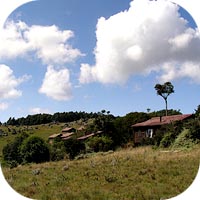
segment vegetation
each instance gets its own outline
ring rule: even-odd
[[[65,150],[68,154],[70,159],[74,159],[75,157],[76,156],[81,153],[85,151],[85,147],[84,143],[83,143],[80,141],[74,138],[71,138],[65,141],[64,142]]]
[[[165,101],[166,109],[166,117],[168,114],[167,109],[168,111],[167,100],[168,96],[172,93],[174,93],[174,87],[171,82],[167,82],[162,85],[163,84],[156,84],[155,87],[154,87],[157,92],[157,94],[161,96]]]
[[[6,163],[7,161],[7,164],[11,167],[15,167],[19,164],[22,163],[23,157],[22,159],[21,149],[20,149],[23,142],[28,136],[27,134],[21,134],[21,135],[16,137],[13,142],[8,143],[7,145],[3,147],[3,158]]]
[[[1,132],[0,141],[1,159],[6,178],[11,185],[20,193],[32,198],[39,199],[53,199],[57,200],[66,199],[134,199],[153,199],[168,198],[176,195],[185,190],[191,183],[197,171],[199,163],[200,144],[200,122],[199,113],[200,107],[198,107],[195,114],[196,118],[187,121],[183,123],[178,122],[163,126],[161,128],[154,137],[144,141],[144,147],[135,147],[133,140],[132,130],[131,125],[147,120],[155,116],[160,116],[165,110],[150,112],[146,113],[142,112],[132,112],[122,117],[115,117],[108,111],[103,110],[95,115],[91,118],[85,118],[74,121],[52,122],[46,124],[28,125],[24,126],[20,125],[9,125],[5,124],[0,127]],[[74,136],[67,140],[61,140],[61,138],[56,138],[50,145],[48,142],[48,137],[53,134],[58,133],[65,127],[71,127],[78,128],[84,124],[84,129],[77,132]],[[84,135],[97,132],[101,133],[85,140],[78,140],[77,138]],[[167,114],[180,114],[180,111],[173,110],[169,110]],[[37,117],[34,115],[32,119],[37,119]],[[37,123],[33,121],[29,124]]]
[[[86,146],[88,146],[89,151],[96,152],[102,151],[103,152],[110,150],[114,147],[112,147],[113,142],[111,138],[107,136],[103,136],[99,137],[95,136],[97,137],[93,137],[88,140],[86,144]]]
[[[26,165],[11,169],[7,168],[3,168],[4,174],[9,183],[15,190],[24,195],[33,199],[44,200],[86,200],[100,200],[110,199],[108,200],[123,199],[129,200],[133,199],[142,200],[151,199],[155,200],[164,199],[168,199],[181,193],[190,186],[196,175],[199,165],[200,145],[195,148],[185,151],[163,151],[159,149],[154,150],[150,147],[141,147],[119,150],[115,152],[109,152],[92,154],[88,154],[85,159],[71,161],[67,160],[56,162],[51,162],[40,164],[36,164]]]
[[[82,119],[86,120],[90,118],[94,118],[99,114],[95,113],[77,112],[72,112],[72,111],[70,112],[56,113],[52,115],[50,114],[42,114],[28,115],[25,119],[24,117],[16,119],[11,117],[10,117],[6,123],[6,125],[30,125],[36,125],[43,124],[61,122],[59,123],[66,122],[72,122],[77,120]]]
[[[4,146],[2,153],[3,153],[3,159],[4,163],[11,167],[17,166],[18,164],[34,162],[55,161],[61,160],[67,158],[74,159],[79,154],[93,151],[95,152],[102,151],[115,150],[120,147],[134,146],[131,125],[140,122],[147,120],[153,116],[157,116],[164,111],[161,111],[148,113],[140,112],[133,112],[121,117],[115,117],[108,111],[103,110],[97,114],[96,117],[90,122],[83,119],[80,123],[80,125],[85,124],[86,128],[84,131],[79,131],[73,138],[63,141],[60,139],[55,140],[51,145],[47,145],[48,138],[52,133],[60,132],[62,128],[69,124],[69,122],[62,124],[57,123],[51,124],[32,126],[26,126],[23,130],[21,126],[6,126],[3,131],[7,136],[3,137],[8,141]],[[185,135],[185,138],[192,141],[196,144],[200,142],[200,123],[198,118],[197,118],[183,124],[178,122],[163,126],[160,129],[153,138],[147,138],[142,145],[148,145],[148,144],[163,148],[168,148],[172,147],[174,143],[183,130],[188,129],[187,135]],[[83,141],[76,140],[77,138],[86,134],[94,133],[100,131],[101,134]],[[176,114],[180,111],[172,110],[168,110],[172,114]],[[45,154],[44,158],[39,156],[37,155]],[[10,142],[8,138],[14,138]],[[8,132],[4,132],[6,127]],[[40,157],[39,161],[35,158]],[[76,126],[73,121],[73,126]]]
[[[44,140],[39,137],[35,136],[31,136],[27,138],[26,138],[23,142],[20,147],[20,154],[24,163],[40,163],[44,162],[49,161],[50,157],[50,154],[49,149],[47,145]]]

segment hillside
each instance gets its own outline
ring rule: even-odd
[[[19,193],[31,198],[45,200],[81,200],[85,199],[92,200],[102,200],[131,199],[142,200],[147,199],[158,200],[162,198],[167,198],[175,196],[184,191],[192,182],[197,172],[199,164],[200,147],[199,145],[191,150],[185,151],[172,151],[154,150],[150,147],[142,147],[120,150],[113,152],[100,153],[87,155],[87,158],[73,161],[66,160],[57,162],[52,162],[40,164],[32,164],[11,169],[7,168],[3,168],[8,183]]]
[[[118,117],[114,118],[108,114],[99,113],[97,117],[93,119],[81,119],[70,122],[53,122],[45,124],[31,125],[1,125],[0,129],[3,133],[0,138],[0,150],[1,162],[5,176],[11,186],[20,193],[30,198],[42,200],[66,200],[70,199],[75,200],[83,199],[92,200],[109,200],[122,199],[127,200],[131,199],[138,200],[169,198],[177,195],[185,190],[192,182],[197,172],[199,166],[200,150],[200,136],[199,138],[200,123],[200,119],[192,119],[183,123],[172,123],[161,128],[155,137],[145,143],[141,143],[139,148],[133,141],[133,131],[131,128],[131,124],[149,119],[148,113],[130,113],[123,117]],[[80,142],[77,137],[77,131],[73,140],[63,140],[55,139],[52,144],[47,144],[51,156],[46,163],[37,164],[31,163],[37,161],[26,161],[24,156],[27,152],[22,150],[32,136],[37,136],[46,143],[50,135],[61,132],[64,127],[73,127],[77,129],[82,126],[87,127],[87,131],[79,134],[90,133],[94,131],[103,130],[104,135],[100,135]],[[20,143],[13,142],[24,134],[21,133],[27,133],[29,136]],[[4,151],[4,159],[3,161],[2,150],[5,145],[7,146],[6,157]],[[71,153],[75,153],[73,157],[70,157]],[[32,148],[36,143],[30,148],[33,153]],[[84,149],[81,148],[84,143]],[[111,146],[114,142],[115,146]],[[39,152],[39,157],[42,157]]]
[[[49,135],[56,133],[59,133],[65,124],[63,123],[60,123],[56,124],[52,124],[54,125],[48,124],[39,125],[27,126],[3,126],[3,124],[0,128],[3,132],[7,134],[7,136],[1,136],[0,139],[0,159],[2,156],[2,152],[3,146],[4,146],[8,143],[14,140],[15,137],[24,132],[33,135],[38,136],[46,140],[48,139]]]

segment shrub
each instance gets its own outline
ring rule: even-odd
[[[33,162],[35,163],[39,163],[47,161],[49,161],[50,155],[49,149],[45,141],[39,137],[33,136],[31,136],[24,140],[21,146],[20,151],[24,163],[29,163]]]
[[[17,166],[16,165],[21,163],[22,161],[22,157],[20,153],[20,149],[23,142],[28,136],[28,134],[24,133],[14,139],[14,141],[9,143],[5,146],[3,148],[3,152],[2,150],[3,156],[3,158],[6,163],[13,167],[13,166]]]
[[[53,161],[58,161],[64,159],[66,153],[64,143],[62,140],[55,140],[51,146],[50,147],[50,160]]]
[[[75,138],[71,138],[69,139],[65,141],[64,140],[65,151],[69,154],[69,158],[72,159],[73,159],[79,154],[84,151],[85,151],[85,144]]]
[[[93,137],[88,140],[87,144],[90,149],[95,152],[102,151],[107,151],[112,149],[112,146],[113,142],[111,138],[107,136],[100,136],[102,137],[95,136],[97,137]]]
[[[175,139],[173,133],[169,132],[170,133],[166,133],[160,142],[160,147],[166,148],[170,146],[174,141]]]
[[[194,141],[199,142],[200,140],[200,121],[198,120],[195,120],[191,121],[191,124],[188,135],[187,136],[188,138],[193,140]]]
[[[184,129],[179,135],[176,139],[172,146],[172,148],[185,148],[187,149],[192,147],[196,144],[195,143],[192,139],[189,138],[190,133],[189,129]]]
[[[158,147],[168,147],[174,142],[178,135],[182,132],[183,128],[183,123],[178,121],[176,122],[174,122],[161,127],[156,133],[155,137],[153,138],[154,144]]]

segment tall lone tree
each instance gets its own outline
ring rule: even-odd
[[[168,109],[167,100],[168,96],[172,93],[174,93],[174,87],[171,82],[166,82],[162,85],[163,84],[156,84],[155,87],[154,87],[157,92],[157,95],[159,95],[165,100],[166,110],[166,117],[168,114]]]

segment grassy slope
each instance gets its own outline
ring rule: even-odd
[[[53,162],[35,165],[20,166],[13,169],[4,168],[5,177],[14,189],[15,189],[20,193],[30,198],[45,200],[87,200],[107,200],[117,200],[115,199],[126,200],[132,199],[137,200],[158,200],[162,198],[168,198],[177,195],[185,190],[192,182],[197,172],[200,158],[200,146],[188,151],[166,152],[159,150],[154,150],[150,147],[142,147],[131,149],[122,150],[112,153],[97,154],[88,158],[82,160]]]
[[[60,132],[64,125],[63,123],[59,123],[61,124],[48,125],[50,124],[44,125],[28,126],[22,126],[18,127],[14,126],[7,126],[9,127],[1,126],[0,129],[2,130],[6,133],[8,133],[8,136],[6,136],[0,137],[0,159],[2,155],[2,150],[5,145],[11,141],[17,136],[18,136],[20,132],[26,132],[36,136],[38,136],[42,138],[47,141],[49,136],[53,134],[58,133]],[[13,135],[12,132],[13,129],[15,129],[18,134]]]

